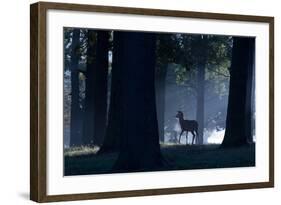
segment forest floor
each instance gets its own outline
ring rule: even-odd
[[[205,145],[199,146],[163,144],[161,147],[161,151],[164,158],[168,165],[165,168],[153,171],[182,170],[198,169],[217,168],[244,167],[255,166],[255,145],[245,146],[237,148],[221,148],[217,145]],[[88,148],[82,147],[78,148],[70,148],[65,150],[64,165],[64,176],[75,175],[98,174],[106,174],[115,172],[112,168],[117,158],[118,154],[119,153],[97,154],[98,148]]]

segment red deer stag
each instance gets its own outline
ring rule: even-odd
[[[197,121],[193,120],[185,120],[184,117],[183,112],[179,111],[178,112],[176,116],[179,120],[179,123],[181,127],[181,132],[179,138],[179,142],[180,144],[181,137],[184,131],[186,132],[186,143],[187,145],[188,133],[189,132],[191,132],[193,136],[192,143],[193,145],[194,143],[195,137],[198,137],[198,125]]]

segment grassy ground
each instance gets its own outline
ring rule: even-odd
[[[255,147],[254,145],[235,148],[220,148],[216,145],[193,146],[179,145],[161,145],[161,151],[164,158],[167,162],[168,166],[160,170],[178,170],[197,169],[216,168],[239,167],[255,166]],[[113,153],[97,155],[98,148],[94,147],[94,148],[82,147],[78,148],[65,149],[65,175],[73,175],[96,174],[114,173],[112,167],[118,155],[117,153]]]

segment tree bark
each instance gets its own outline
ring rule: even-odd
[[[121,69],[121,63],[119,63],[118,52],[119,48],[119,44],[116,42],[115,37],[115,33],[117,33],[118,32],[114,32],[113,37],[114,38],[113,43],[113,53],[112,72],[111,76],[112,74],[110,93],[110,100],[108,114],[107,126],[104,140],[103,141],[102,145],[98,153],[99,154],[101,154],[111,152],[118,152],[120,147],[120,137],[121,133],[120,132],[121,122],[120,120],[121,112],[120,108],[122,103],[120,99],[121,91],[121,84],[122,80]]]
[[[70,65],[71,73],[71,112],[70,133],[70,146],[79,146],[82,144],[81,129],[79,121],[80,121],[81,110],[79,104],[79,73],[78,69],[79,55],[79,44],[80,30],[78,29],[74,29],[73,32],[72,36],[71,55],[71,67]]]
[[[205,122],[204,118],[205,112],[205,72],[207,61],[207,37],[202,35],[199,35],[197,41],[197,45],[195,49],[199,49],[196,51],[197,59],[197,103],[196,116],[198,124],[198,129],[197,144],[202,145],[204,141],[204,128]]]
[[[156,89],[156,102],[158,126],[159,130],[159,134],[160,142],[164,143],[165,139],[164,133],[165,115],[165,87],[166,89],[165,82],[166,78],[167,68],[168,65],[161,65],[161,66],[156,72],[156,79],[155,83]]]
[[[255,47],[255,43],[254,39],[251,39],[249,43],[249,48],[250,46],[249,53],[249,60],[248,71],[247,76],[248,74],[247,81],[246,100],[246,110],[245,117],[246,121],[245,123],[246,125],[245,132],[247,139],[248,143],[254,143],[253,139],[255,124],[254,116],[253,116],[255,104],[255,99],[254,101],[255,95]]]
[[[87,146],[95,144],[94,143],[94,109],[94,99],[95,101],[94,94],[94,89],[95,85],[94,80],[94,73],[96,57],[96,32],[92,30],[88,30],[87,37],[88,38],[87,43],[88,44],[87,51],[87,61],[86,78],[85,85],[86,83],[85,96],[85,110],[84,114],[83,133],[83,145]]]
[[[205,103],[205,64],[201,64],[198,66],[197,85],[197,108],[196,113],[197,119],[198,125],[199,123],[198,129],[197,144],[202,145],[204,140],[203,136],[204,134],[204,123]]]
[[[252,83],[253,78],[252,77],[254,66],[255,38],[239,37],[234,37],[233,40],[232,61],[230,71],[230,76],[229,95],[227,112],[226,127],[225,135],[223,140],[222,147],[240,146],[248,144],[248,139],[252,137],[252,128],[251,124],[252,118],[251,97]]]
[[[96,67],[94,70],[94,94],[93,92],[94,98],[94,105],[93,103],[94,109],[94,144],[101,146],[104,139],[106,126],[107,112],[107,100],[108,66],[108,61],[109,39],[109,31],[97,31],[97,40],[96,63]]]
[[[88,33],[87,65],[86,84],[85,116],[84,119],[84,145],[101,145],[105,134],[107,111],[107,87],[108,65],[108,55],[109,33],[106,31],[97,31],[89,30]]]
[[[122,77],[121,86],[121,92],[119,97],[121,101],[120,112],[120,152],[117,160],[114,166],[114,170],[127,171],[135,171],[155,169],[163,165],[160,149],[155,98],[155,60],[156,38],[155,34],[148,33],[126,32],[116,32],[114,38],[117,45],[117,58]]]

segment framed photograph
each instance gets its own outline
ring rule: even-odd
[[[45,202],[169,194],[274,187],[274,21],[273,17],[210,13],[87,5],[39,2],[31,5],[30,22],[31,103],[30,108],[31,129],[30,140],[30,199],[39,202]]]

